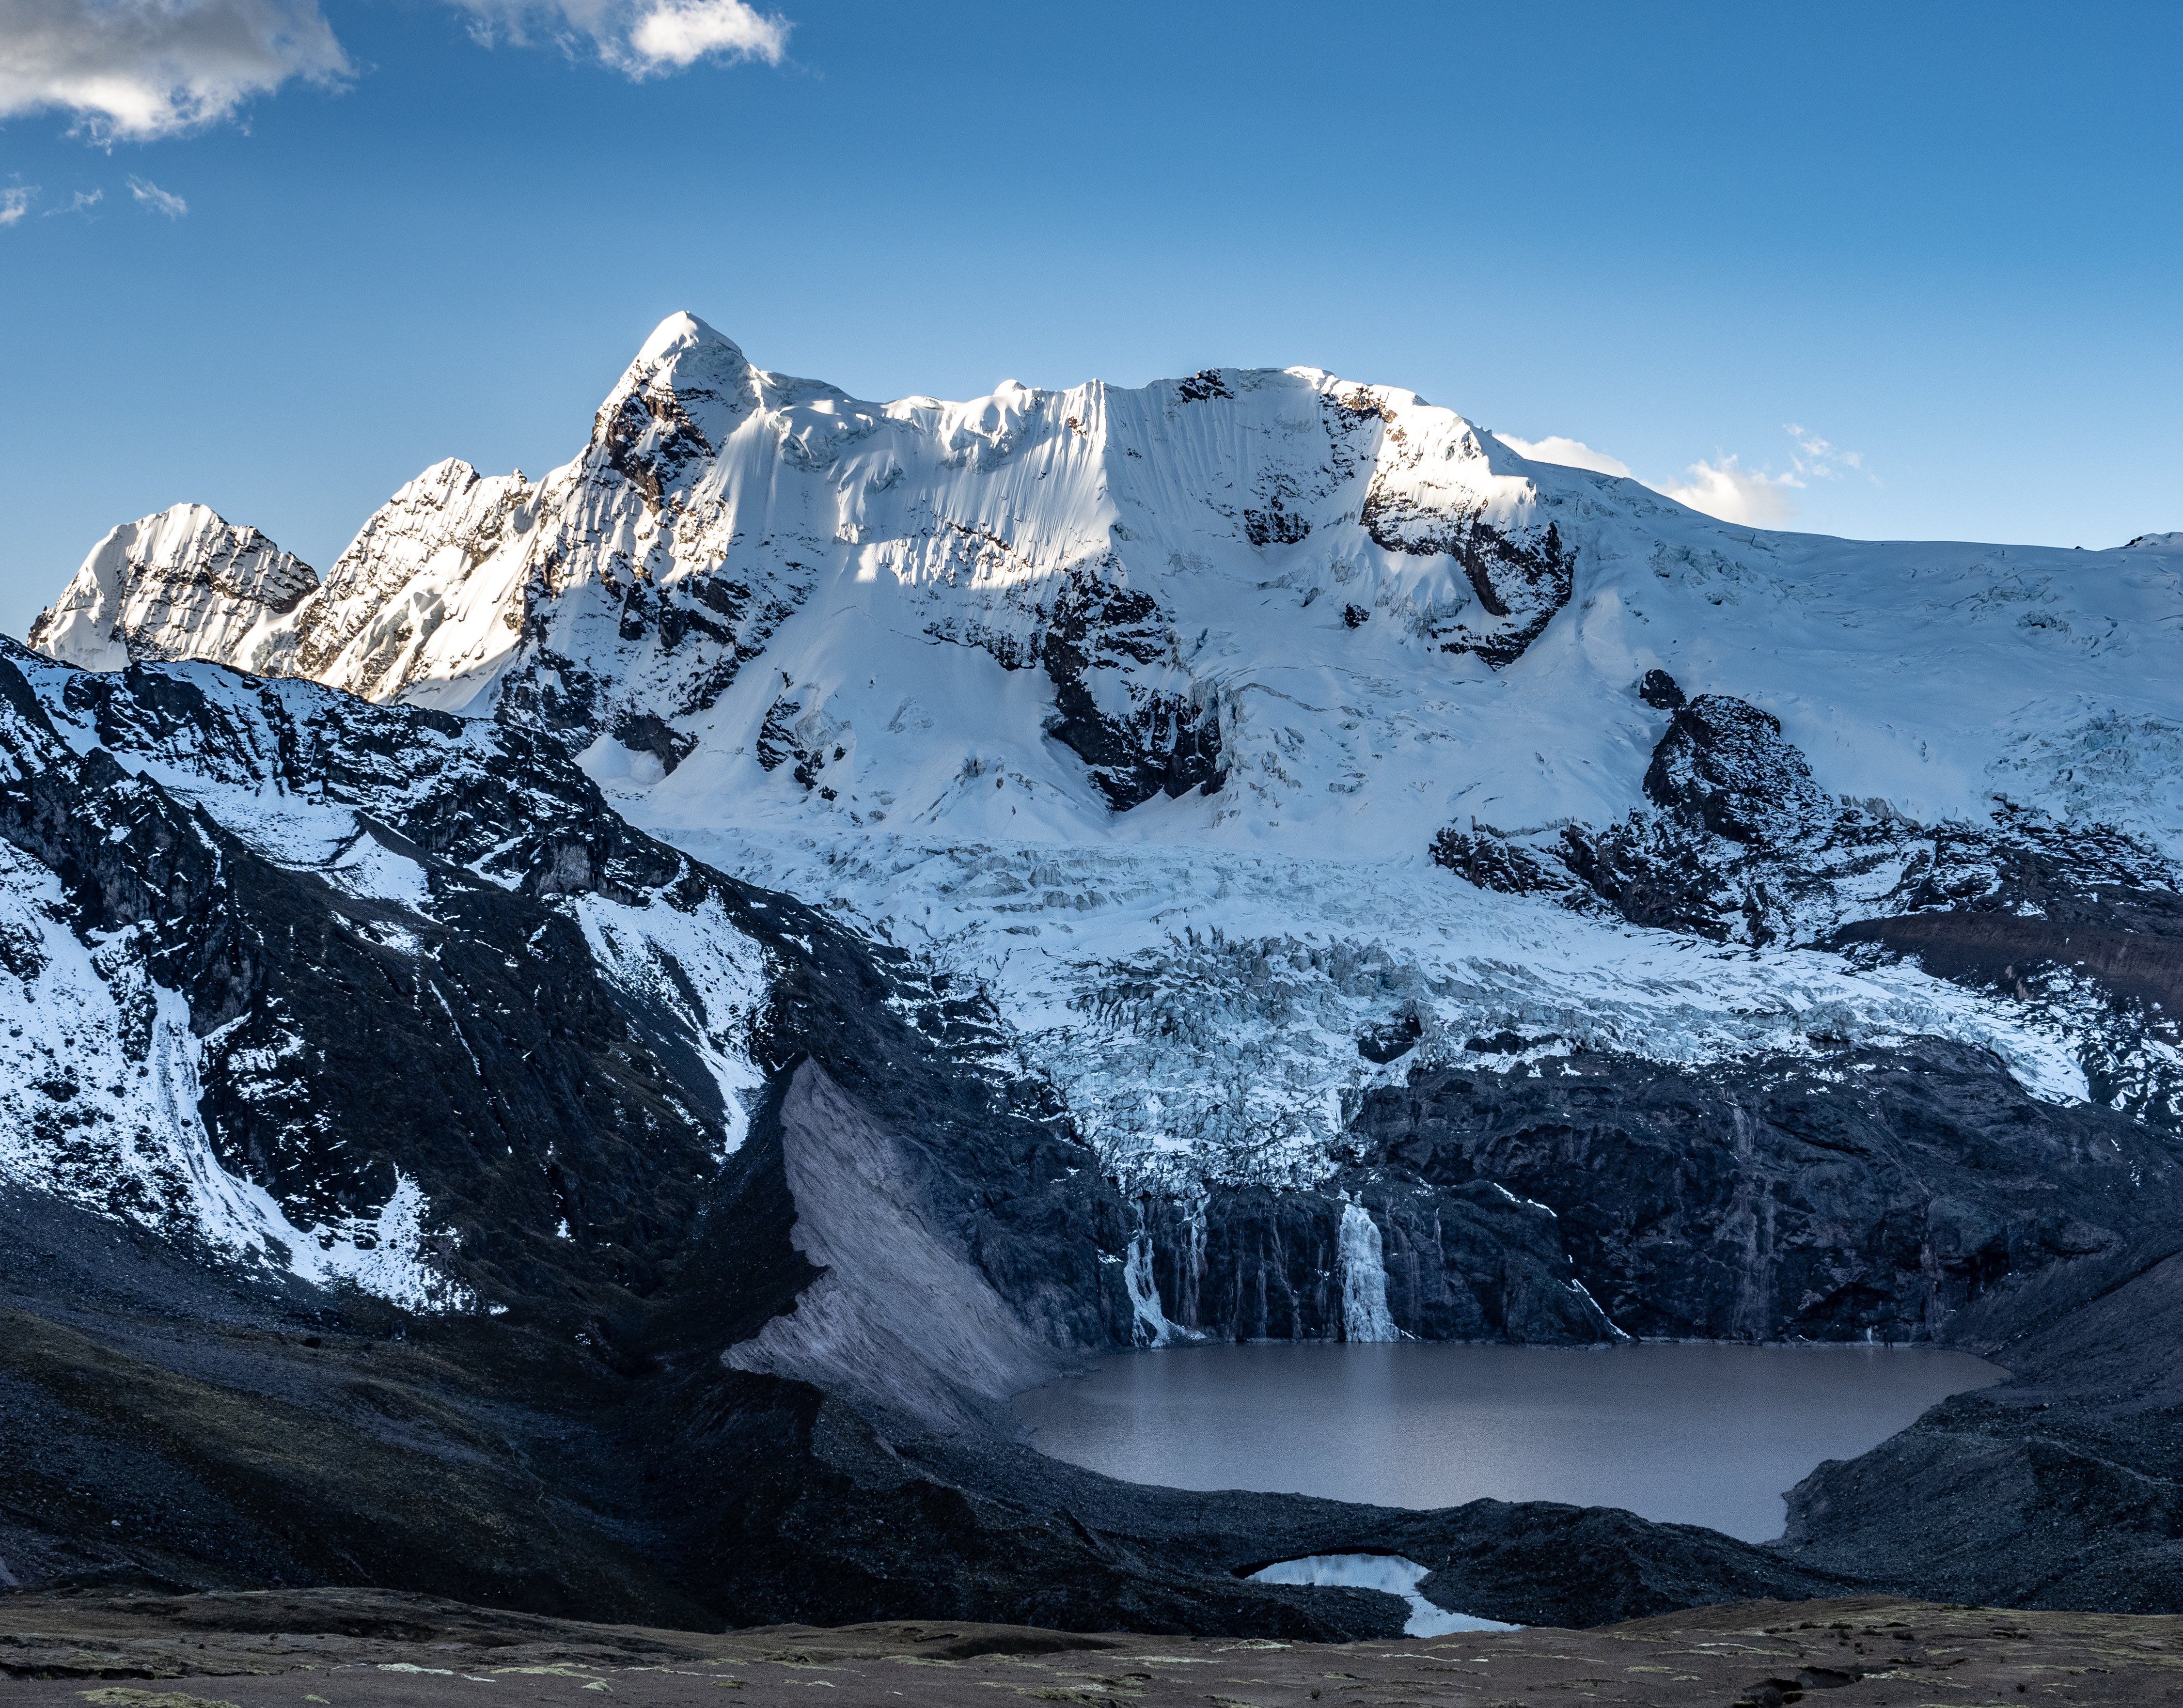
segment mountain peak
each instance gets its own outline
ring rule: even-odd
[[[759,401],[759,378],[734,341],[692,314],[680,311],[659,323],[603,402],[594,418],[593,447],[606,463],[655,499],[662,481],[692,458],[712,457],[735,424]]]
[[[742,350],[735,342],[702,319],[686,311],[677,311],[662,320],[646,340],[632,365],[661,366],[685,351],[708,349],[731,356],[739,362],[743,359]]]
[[[266,625],[291,611],[319,585],[315,570],[249,526],[232,524],[203,504],[183,503],[114,529],[91,552],[59,599],[35,621],[27,637],[34,648],[61,661],[94,669],[114,669],[142,658],[210,657],[247,665]]]

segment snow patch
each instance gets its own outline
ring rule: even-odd
[[[299,1229],[265,1188],[229,1170],[217,1156],[199,1113],[202,1040],[192,1034],[185,998],[151,979],[134,930],[86,947],[66,929],[58,878],[3,842],[0,846],[0,995],[10,995],[0,1034],[0,1174],[102,1214],[129,1220],[168,1236],[193,1236],[236,1260],[266,1264],[320,1285],[349,1284],[416,1312],[472,1309],[475,1296],[432,1266],[427,1202],[416,1183],[399,1175],[390,1200],[375,1212]],[[264,1072],[279,1065],[268,1051]]]
[[[1408,1637],[1431,1637],[1461,1632],[1518,1630],[1522,1627],[1446,1611],[1424,1598],[1418,1588],[1431,1569],[1403,1556],[1376,1555],[1322,1555],[1279,1562],[1251,1574],[1247,1581],[1281,1584],[1364,1589],[1398,1596],[1408,1604],[1411,1610],[1403,1633]]]
[[[736,928],[717,900],[709,896],[686,909],[657,896],[642,906],[615,901],[592,891],[575,897],[571,907],[595,958],[610,980],[676,1021],[716,1081],[723,1101],[725,1128],[718,1158],[722,1161],[739,1150],[748,1133],[748,1106],[764,1085],[764,1073],[750,1058],[750,1029],[769,999],[771,981],[763,946]]]

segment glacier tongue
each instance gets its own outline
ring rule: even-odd
[[[679,831],[692,855],[826,906],[863,930],[992,994],[1005,1022],[1009,1067],[1049,1079],[1109,1170],[1129,1186],[1187,1194],[1198,1181],[1299,1185],[1322,1181],[1343,1158],[1349,1113],[1369,1087],[1400,1083],[1414,1066],[1458,1058],[1479,1073],[1551,1073],[1577,1048],[1698,1066],[1760,1055],[1804,1056],[1925,1034],[1961,1038],[1996,1051],[2025,1084],[2058,1101],[2087,1095],[2069,1039],[2038,1012],[1991,1001],[1902,964],[1864,968],[1809,951],[1735,949],[1578,914],[1547,899],[1486,894],[1419,858],[1344,862],[1148,844],[1071,848],[925,841],[873,835],[818,840]],[[1419,1018],[1419,1035],[1383,1062],[1360,1052],[1359,1038],[1406,1015]]]

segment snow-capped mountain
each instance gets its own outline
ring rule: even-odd
[[[1299,369],[880,405],[753,368],[727,339],[680,315],[647,341],[572,461],[536,481],[442,463],[396,494],[321,579],[255,532],[190,506],[114,530],[0,668],[0,1424],[10,1428],[0,1556],[40,1582],[374,1582],[652,1622],[924,1616],[1366,1635],[1380,1615],[1324,1616],[1237,1568],[1315,1551],[1394,1551],[1458,1575],[1467,1606],[1530,1623],[1905,1583],[1955,1599],[2091,1594],[2178,1606],[2164,1437],[2102,1411],[2142,1374],[2130,1325],[2167,1306],[2183,1186],[2183,552],[2166,535],[2106,552],[1836,541],[1724,527],[1626,480],[1536,462],[1414,395]],[[1479,1506],[1408,1517],[1281,1498],[1125,1491],[1011,1446],[997,1403],[1086,1350],[1194,1338],[1392,1338],[1602,1343],[1622,1337],[1919,1340],[2005,1352],[2020,1380],[1800,1490],[1787,1553],[1569,1508]],[[1950,1544],[1972,1483],[2001,1541]]]
[[[1308,369],[1211,372],[1132,391],[1095,384],[1052,393],[1011,385],[971,403],[876,403],[751,367],[734,344],[686,314],[664,323],[603,403],[581,453],[536,483],[443,462],[402,489],[316,585],[307,568],[193,506],[115,531],[35,630],[39,651],[95,669],[119,657],[201,657],[474,715],[512,705],[604,743],[591,762],[672,807],[747,796],[736,815],[810,824],[935,823],[1026,840],[1074,840],[1157,795],[1195,800],[1130,820],[1130,840],[1208,840],[1376,857],[1396,829],[1476,815],[1512,826],[1611,816],[1643,803],[1639,780],[1663,721],[1636,694],[1646,669],[1767,707],[1836,795],[1880,799],[1919,821],[1983,816],[1993,795],[2183,838],[2172,801],[2178,555],[2162,535],[2113,552],[1836,541],[1726,527],[1621,479],[1525,460],[1452,411]],[[1019,772],[1028,798],[960,790],[962,758]],[[697,751],[697,772],[662,786]]]
[[[1900,955],[1791,952],[1864,919],[1936,907],[1935,837],[1954,838],[1952,904],[2024,908],[1969,874],[2056,826],[2100,824],[2133,881],[2167,886],[2183,837],[2183,563],[2165,535],[2113,552],[1828,540],[1719,524],[1626,480],[1527,460],[1449,409],[1313,370],[1208,370],[1179,381],[875,404],[759,369],[702,321],[664,322],[603,404],[580,453],[538,482],[436,464],[374,516],[324,580],[200,511],[169,512],[103,541],[32,638],[50,656],[97,669],[130,657],[197,657],[553,732],[633,821],[723,867],[802,896],[994,995],[1021,1062],[1051,1079],[1120,1175],[1169,1181],[1323,1173],[1360,1095],[1502,1033],[1678,1062],[1936,1033],[1993,1048],[2047,1095],[2114,1095],[2175,1114],[2173,1037],[2113,1018],[2082,977],[2052,974],[2039,1003],[1931,976]],[[1757,817],[1722,816],[1716,735],[1759,768]],[[1357,1040],[1391,1026],[1416,1045],[1382,1062]]]
[[[92,552],[57,604],[42,613],[31,629],[32,645],[88,669],[118,669],[139,658],[244,657],[256,655],[268,635],[319,586],[314,571],[249,528],[232,526],[203,505],[181,504],[153,517],[115,528]]]

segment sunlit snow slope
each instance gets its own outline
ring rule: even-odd
[[[1356,1094],[1438,1055],[1528,1072],[1576,1047],[1687,1062],[1926,1032],[1985,1042],[2044,1095],[2108,1095],[2117,1049],[2136,1098],[2175,1064],[2172,1023],[2137,1024],[2087,1080],[2092,1010],[2064,974],[2025,1001],[1891,957],[1812,951],[1845,922],[1930,907],[1939,826],[2102,824],[2127,845],[2132,880],[2169,886],[2183,845],[2183,558],[2172,535],[2112,552],[1842,541],[1725,526],[1623,479],[1529,461],[1448,409],[1310,369],[1207,371],[1178,381],[876,404],[761,369],[702,321],[664,322],[602,406],[580,453],[536,483],[442,463],[395,495],[315,586],[301,566],[238,575],[239,548],[175,511],[110,535],[31,636],[52,657],[107,669],[127,657],[199,657],[558,732],[630,819],[726,868],[792,891],[993,990],[1024,1062],[1048,1076],[1125,1177],[1312,1175],[1337,1147]],[[1673,817],[1647,773],[1679,713],[1637,689],[1650,671],[1702,706],[1760,707],[1809,764],[1799,831],[1775,846],[1692,830],[1647,870],[1693,864],[1756,923],[1740,937],[1694,925],[1714,916],[1561,890],[1564,829]],[[1447,829],[1548,860],[1552,882],[1457,878],[1427,851]],[[1783,873],[1823,867],[1825,896],[1782,901]],[[1964,869],[2006,866],[1986,843]]]

